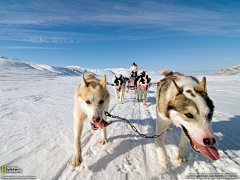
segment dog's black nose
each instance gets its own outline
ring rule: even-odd
[[[211,146],[215,144],[216,142],[215,138],[209,139],[211,138],[207,138],[203,139],[203,141],[204,145]]]
[[[100,122],[100,118],[99,116],[96,120],[97,123]]]
[[[101,119],[100,117],[95,118],[94,116],[93,119],[92,119],[94,123],[98,123],[102,120]]]

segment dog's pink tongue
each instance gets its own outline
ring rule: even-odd
[[[112,122],[112,121],[108,123],[109,122],[106,122],[103,118],[102,121],[100,123],[96,124],[95,125],[95,126],[101,128],[99,129],[103,129],[113,123]]]
[[[218,152],[216,148],[212,146],[209,147],[201,145],[197,143],[198,144],[196,144],[199,151],[205,156],[213,160],[218,160],[220,157]]]

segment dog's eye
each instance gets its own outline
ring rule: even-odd
[[[86,104],[90,104],[92,103],[88,100],[87,99]]]
[[[189,118],[193,118],[193,115],[190,113],[186,113],[185,116],[187,116]]]
[[[99,104],[103,104],[104,102],[104,100],[100,100],[99,103]]]

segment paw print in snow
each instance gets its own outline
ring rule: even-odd
[[[132,158],[126,158],[125,157],[124,162],[122,165],[118,166],[117,165],[118,171],[121,171],[121,173],[129,173],[135,171],[137,171],[139,168],[137,164],[137,163],[132,162]]]

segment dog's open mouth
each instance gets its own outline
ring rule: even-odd
[[[112,121],[108,123],[109,122],[106,122],[103,118],[102,121],[99,123],[95,124],[91,122],[90,121],[91,127],[93,130],[97,130],[98,128],[103,129],[109,125],[112,124]]]
[[[190,142],[191,146],[193,150],[199,153],[201,153],[205,156],[213,160],[218,160],[220,157],[218,152],[216,148],[212,146],[205,146],[198,143],[193,139],[185,127],[182,125],[183,130],[188,138]]]

